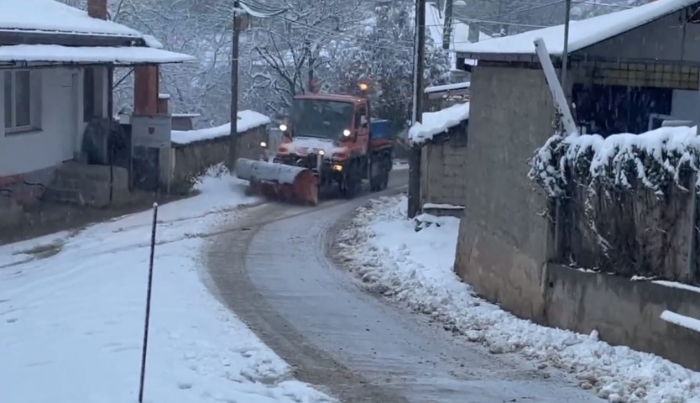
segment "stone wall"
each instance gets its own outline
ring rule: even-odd
[[[700,292],[670,287],[648,282],[632,281],[619,277],[603,274],[588,273],[554,264],[547,266],[548,284],[546,294],[546,319],[549,326],[566,329],[589,335],[594,330],[598,331],[601,339],[614,345],[627,345],[634,349],[656,354],[694,370],[700,370],[700,333],[661,320],[660,315],[666,310],[700,320]]]
[[[129,189],[129,175],[126,168],[97,165],[89,165],[72,162],[67,162],[57,169],[53,180],[46,192],[45,199],[49,201],[101,208],[108,207],[119,207],[134,202],[134,196]]]
[[[229,136],[222,136],[217,138],[193,142],[186,144],[172,144],[172,151],[174,158],[174,167],[172,180],[174,187],[189,186],[193,179],[205,173],[208,168],[228,161],[229,145]],[[263,150],[260,146],[261,141],[269,144],[267,126],[260,126],[239,134],[237,148],[238,158],[258,159]]]
[[[554,107],[542,70],[492,66],[481,62],[472,72],[471,87],[472,93],[467,147],[464,213],[460,226],[455,270],[464,281],[472,285],[477,293],[519,316],[529,318],[541,323],[545,321],[545,304],[543,291],[545,284],[545,263],[548,257],[548,246],[551,232],[548,221],[542,216],[548,201],[543,194],[538,193],[527,177],[528,169],[527,161],[535,150],[543,144],[551,134]]]
[[[421,167],[421,207],[427,203],[438,204],[447,204],[457,206],[464,206],[466,197],[466,178],[467,174],[466,167],[467,152],[466,135],[466,124],[453,128],[452,133],[445,134],[443,138],[426,143],[422,148]],[[455,210],[456,213],[461,213],[461,210]],[[459,134],[463,135],[460,139]]]

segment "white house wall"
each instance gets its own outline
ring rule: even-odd
[[[4,127],[4,97],[0,97],[0,177],[28,173],[54,167],[74,157],[74,153],[80,149],[81,138],[84,127],[82,112],[82,74],[80,70],[69,68],[52,68],[37,70],[41,75],[41,131],[19,134],[6,134]],[[4,93],[4,80],[0,80],[0,94]]]

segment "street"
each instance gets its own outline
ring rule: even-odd
[[[532,401],[543,402],[599,402],[598,398],[576,387],[573,381],[561,373],[550,371],[545,375],[520,358],[505,355],[495,356],[483,348],[459,338],[431,323],[427,316],[416,314],[363,291],[355,278],[338,266],[332,257],[334,237],[355,209],[367,203],[369,199],[405,191],[408,171],[393,171],[389,187],[386,191],[372,194],[366,193],[354,200],[327,200],[314,209],[271,203],[252,208],[246,217],[222,224],[206,252],[209,273],[202,273],[209,288],[271,348],[293,368],[292,374],[298,380],[310,383],[345,402],[468,402],[472,403]]]

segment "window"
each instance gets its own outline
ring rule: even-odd
[[[84,70],[83,83],[83,121],[88,122],[92,120],[96,116],[95,111],[95,70],[92,68],[87,68]]]
[[[355,124],[356,128],[360,128],[363,125],[367,123],[367,115],[366,108],[363,104],[361,107],[360,105],[356,114]]]
[[[4,102],[5,128],[7,132],[18,131],[23,131],[32,129],[32,124],[34,116],[32,108],[32,91],[31,74],[29,70],[4,71]]]

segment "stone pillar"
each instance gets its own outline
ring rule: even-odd
[[[168,115],[169,113],[169,103],[170,95],[168,94],[160,94],[158,95],[157,106],[157,113],[160,115]]]
[[[87,6],[88,14],[90,17],[98,19],[107,20],[108,13],[107,4],[107,0],[88,0]]]

